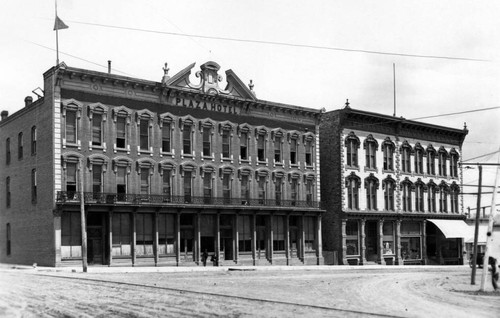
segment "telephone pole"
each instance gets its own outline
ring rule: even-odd
[[[85,213],[84,200],[84,172],[83,174],[84,166],[84,159],[80,159],[80,174],[79,172],[80,180],[80,203],[81,225],[81,246],[82,262],[83,272],[87,272],[87,246],[86,223]]]

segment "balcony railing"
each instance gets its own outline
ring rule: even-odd
[[[256,206],[283,207],[312,208],[319,208],[318,202],[310,201],[288,200],[260,199],[249,199],[239,198],[217,197],[191,196],[177,196],[146,194],[132,194],[110,193],[84,192],[84,202],[87,204],[127,204],[150,205],[177,205],[181,204],[204,205],[223,205]],[[80,202],[81,192],[57,191],[57,203],[75,203]]]

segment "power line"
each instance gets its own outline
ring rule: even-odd
[[[490,60],[462,57],[441,56],[433,55],[425,55],[390,52],[346,48],[323,46],[300,44],[282,42],[258,40],[243,39],[214,36],[208,36],[182,33],[143,29],[130,27],[118,26],[69,20],[68,22],[85,25],[125,30],[169,35],[207,39],[228,41],[250,43],[287,46],[292,47],[296,47],[328,50],[371,54],[410,57],[438,59],[457,60],[465,61],[486,62],[492,62]]]
[[[458,112],[454,112],[452,113],[442,114],[438,115],[421,117],[412,119],[413,120],[418,120],[431,118],[442,117],[446,116],[453,115],[461,114],[474,112],[481,111],[489,110],[498,109],[500,108],[500,106],[496,106],[496,107],[485,108],[481,109]]]
[[[484,157],[492,155],[497,153],[500,151],[496,151],[486,154],[478,156],[473,158],[462,160],[462,162],[469,161]]]

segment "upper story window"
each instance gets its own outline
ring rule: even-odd
[[[165,113],[159,116],[159,125],[161,132],[161,152],[164,153],[173,153],[172,144],[172,132],[174,127],[174,123],[175,123],[174,119],[169,113]]]
[[[258,203],[260,204],[264,204],[266,203],[267,195],[267,184],[268,172],[264,170],[262,170],[256,172],[257,185],[258,193]]]
[[[103,172],[102,165],[94,165],[92,168],[92,192],[95,193],[102,193],[103,191]]]
[[[299,164],[298,163],[298,138],[299,138],[298,134],[292,134],[294,135],[290,135],[289,143],[290,147],[290,164],[295,165]]]
[[[172,197],[173,191],[172,192],[173,184],[173,180],[175,169],[175,163],[171,161],[162,161],[160,164],[160,173],[162,181],[162,190],[163,202],[170,202],[172,201]]]
[[[190,157],[193,156],[193,140],[194,122],[192,118],[188,117],[189,118],[181,118],[180,121],[180,128],[182,132],[182,147],[183,145],[182,151],[183,149],[182,155]]]
[[[359,189],[360,187],[361,179],[352,172],[346,179],[347,197],[347,205],[348,209],[353,210],[359,210]]]
[[[436,151],[432,145],[429,145],[427,148],[427,156],[426,154],[427,162],[427,173],[430,175],[434,175],[436,174],[435,163],[436,155]]]
[[[131,171],[131,167],[132,163],[131,159],[124,157],[118,157],[113,159],[113,169],[115,173],[116,181],[116,185],[117,201],[126,201],[126,196],[128,192],[128,178]]]
[[[212,141],[213,135],[214,125],[211,121],[207,121],[205,122],[200,122],[200,128],[202,136],[202,153],[203,157],[213,157]]]
[[[138,138],[139,136],[138,145],[138,151],[139,153],[143,152],[147,152],[152,153],[153,149],[152,144],[153,144],[152,139],[152,133],[154,113],[148,110],[144,109],[136,113],[136,120],[138,128]]]
[[[419,178],[417,182],[415,182],[415,211],[418,212],[424,212],[424,193],[425,185]]]
[[[233,170],[229,168],[221,168],[220,172],[222,175],[221,174],[222,182],[222,193],[225,205],[231,203],[232,193],[232,182]]]
[[[228,122],[224,123],[219,124],[219,132],[221,136],[222,146],[222,152],[221,154],[223,159],[231,159],[232,157],[232,150],[231,152],[232,144],[232,138],[233,126]]]
[[[31,199],[32,203],[36,203],[37,201],[37,173],[36,169],[32,169],[31,174]]]
[[[391,141],[389,137],[387,137],[384,141],[382,145],[383,157],[383,170],[388,171],[394,171],[394,158],[395,144]]]
[[[458,177],[458,167],[459,155],[455,148],[452,148],[450,152],[450,175],[451,177],[456,178]]]
[[[296,205],[298,200],[299,200],[299,181],[300,175],[296,173],[291,173],[293,174],[289,174],[290,184],[290,197],[292,206],[294,206]]]
[[[79,184],[80,178],[78,175],[79,169],[82,169],[79,155],[75,153],[65,153],[62,157],[62,164],[64,172],[64,179],[65,189],[67,193],[68,198],[71,199],[74,197],[76,192],[80,190],[80,186]]]
[[[366,209],[369,210],[377,210],[377,191],[379,187],[379,182],[377,178],[371,173],[369,177],[365,178],[365,180],[366,198],[367,199],[366,204]]]
[[[18,159],[22,159],[23,157],[23,145],[24,143],[23,138],[23,134],[21,131],[18,135]]]
[[[442,176],[447,176],[447,160],[448,154],[444,147],[440,147],[439,151],[438,152],[438,161],[439,175]]]
[[[280,171],[278,172],[273,172],[273,176],[275,188],[275,204],[278,206],[282,204],[283,194],[283,181],[284,173]]]
[[[304,176],[305,181],[306,195],[305,193],[306,199],[306,203],[308,206],[312,206],[313,202],[314,194],[314,175],[310,174]]]
[[[243,160],[248,160],[248,141],[249,137],[248,136],[248,132],[241,132],[240,139],[240,158]]]
[[[256,129],[257,147],[257,160],[261,162],[267,161],[266,158],[266,143],[267,131],[263,129]]]
[[[431,180],[428,185],[428,211],[431,212],[436,212],[436,194],[438,190],[438,189],[435,183]]]
[[[456,213],[460,212],[459,211],[459,199],[458,201],[460,190],[460,188],[454,181],[450,187],[450,204],[451,212]]]
[[[302,138],[304,138],[305,156],[305,162],[306,166],[312,166],[313,164],[314,159],[313,156],[314,140],[314,136],[311,134],[307,134]]]
[[[189,164],[185,164],[180,167],[181,169],[181,175],[183,182],[183,188],[184,202],[187,203],[192,203],[193,189],[193,178],[195,177],[196,169],[195,171],[196,166]]]
[[[405,179],[401,184],[402,198],[402,210],[406,212],[411,212],[412,210],[412,193],[411,195],[413,184],[408,180],[410,179],[406,178]]]
[[[5,145],[6,149],[6,163],[7,165],[10,164],[11,158],[11,151],[10,142],[10,138],[7,138],[6,141]]]
[[[152,178],[154,171],[155,162],[150,159],[139,159],[137,162],[137,172],[139,175],[140,185],[140,194],[147,195],[151,194],[151,184]],[[143,200],[146,198],[142,198]]]
[[[125,150],[130,151],[130,130],[131,110],[123,106],[113,109],[113,120],[115,124],[116,129],[115,146],[115,150]]]
[[[80,127],[80,121],[82,110],[82,104],[74,99],[62,101],[62,113],[64,124],[63,122],[64,130],[63,147],[70,146],[75,146],[80,147],[81,145],[79,133]]]
[[[31,129],[31,155],[36,155],[37,149],[37,131],[36,126],[33,126]]]
[[[446,212],[448,211],[448,207],[447,203],[448,199],[449,187],[444,181],[439,185],[439,212]]]
[[[6,206],[8,209],[11,205],[11,192],[10,188],[11,186],[10,181],[10,177],[7,177],[6,180]]]
[[[395,211],[394,198],[395,182],[390,176],[383,181],[384,199],[384,206],[385,210],[390,211]]]
[[[368,135],[364,142],[364,146],[366,158],[365,163],[366,161],[366,168],[372,169],[376,169],[376,152],[378,149],[378,142],[374,139],[372,135],[370,135],[372,134]]]
[[[146,119],[141,119],[139,124],[140,128],[139,130],[140,136],[140,149],[143,150],[149,150],[149,121]]]
[[[354,132],[350,132],[348,136],[347,136],[345,140],[346,154],[346,163],[348,167],[357,168],[358,166],[358,149],[360,145],[360,141],[358,137],[356,136]]]
[[[89,119],[91,123],[91,139],[89,143],[89,148],[91,149],[94,147],[105,147],[105,123],[107,119],[107,115],[108,107],[100,103],[90,104],[88,107],[88,113]]]
[[[414,158],[415,164],[415,173],[419,174],[423,174],[424,173],[423,164],[423,160],[424,152],[425,152],[423,148],[420,144],[421,143],[417,143],[415,146],[415,154]]]
[[[283,136],[282,132],[278,131],[279,132],[273,132],[274,134],[274,163],[282,163],[283,160],[282,155],[282,146]]]
[[[250,200],[250,184],[251,174],[250,170],[246,169],[240,169],[238,172],[238,177],[240,181],[240,190],[241,190],[240,194],[243,206],[249,204]]]
[[[400,150],[401,156],[401,162],[402,172],[409,173],[411,173],[411,155],[412,149],[408,142],[405,140],[402,145]]]

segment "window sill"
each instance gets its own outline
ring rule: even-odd
[[[367,171],[378,173],[378,169],[376,168],[366,167],[365,165],[364,170]]]
[[[359,172],[360,170],[359,166],[352,166],[344,165],[344,168],[347,170],[355,170]]]
[[[387,170],[383,169],[382,172],[383,173],[395,173],[395,171],[393,170]]]

